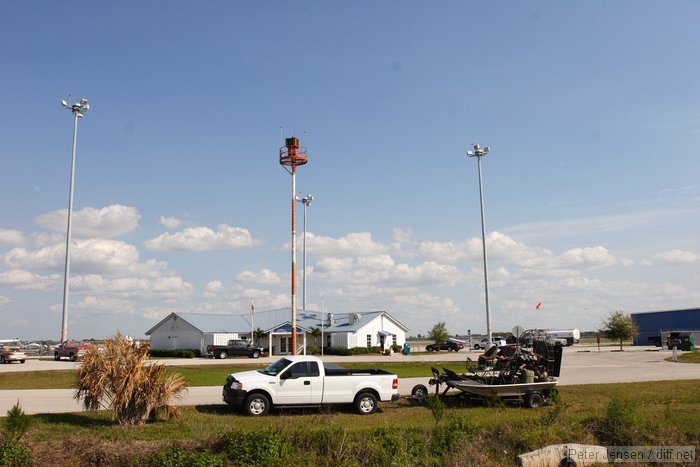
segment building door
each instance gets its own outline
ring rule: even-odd
[[[291,353],[292,340],[291,337],[280,337],[280,354],[286,354]]]

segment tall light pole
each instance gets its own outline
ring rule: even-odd
[[[61,337],[61,342],[67,341],[68,335],[67,322],[69,289],[70,259],[71,230],[74,184],[75,163],[76,155],[77,131],[78,119],[83,117],[85,112],[89,110],[89,105],[87,100],[83,98],[78,103],[68,104],[65,100],[61,100],[61,105],[65,108],[71,110],[74,116],[74,124],[70,181],[68,214],[66,244],[66,249],[64,279],[62,320]]]
[[[482,238],[484,273],[485,294],[486,316],[487,338],[489,347],[492,343],[492,332],[490,316],[488,280],[487,254],[486,241],[484,207],[483,198],[482,175],[480,159],[489,152],[490,148],[488,147],[480,148],[479,144],[473,144],[473,150],[468,150],[466,154],[469,157],[476,157],[477,159],[479,180],[480,200],[481,216]]]
[[[292,177],[292,195],[291,199],[292,205],[292,227],[291,248],[292,252],[291,279],[291,323],[292,355],[297,355],[297,338],[296,331],[297,327],[296,318],[297,314],[296,309],[296,167],[304,165],[308,162],[307,152],[305,147],[300,146],[298,137],[285,138],[285,146],[281,147],[279,152],[280,156],[280,164],[289,172]]]
[[[302,198],[296,197],[296,202],[301,202],[304,206],[304,210],[303,221],[304,225],[303,238],[303,309],[306,310],[306,243],[307,221],[307,208],[311,203],[314,197],[310,194],[309,194]]]

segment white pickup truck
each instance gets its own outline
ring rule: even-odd
[[[325,365],[319,358],[311,356],[289,356],[280,359],[263,370],[257,370],[234,373],[229,375],[223,388],[223,401],[233,407],[242,409],[244,413],[255,416],[264,415],[273,407],[318,407],[322,405],[353,404],[359,414],[366,415],[376,412],[379,401],[398,401],[398,376],[379,369],[347,369],[332,365]]]

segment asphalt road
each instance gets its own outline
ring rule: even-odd
[[[603,347],[600,352],[594,347],[577,347],[565,349],[559,385],[566,385],[653,381],[683,379],[700,379],[700,365],[666,362],[665,358],[671,357],[672,352],[651,347],[626,347],[624,352],[615,352],[609,347]],[[28,414],[74,412],[82,409],[72,397],[75,390],[69,389],[51,390],[0,390],[0,414],[4,414],[19,400],[24,411]],[[381,367],[382,362],[443,361],[465,361],[468,355],[475,360],[480,353],[475,351],[462,351],[457,353],[445,352],[435,354],[349,357],[324,356],[323,360],[329,362],[364,361],[373,367]],[[221,397],[222,386],[191,387],[178,405],[202,405],[223,404]],[[47,371],[73,368],[80,364],[66,361],[29,360],[24,364],[0,365],[0,373],[27,371]],[[246,364],[253,361],[245,358],[239,359],[216,360],[194,359],[162,360],[164,364],[173,366],[184,365],[210,364],[219,365]],[[402,378],[399,382],[399,393],[407,396],[416,384],[427,384],[430,374],[422,378]],[[279,356],[260,358],[256,363],[274,362]],[[222,373],[222,385],[226,375]]]

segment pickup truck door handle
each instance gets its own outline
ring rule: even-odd
[[[311,383],[311,382],[307,380],[308,381],[304,381],[304,385],[310,385]]]

